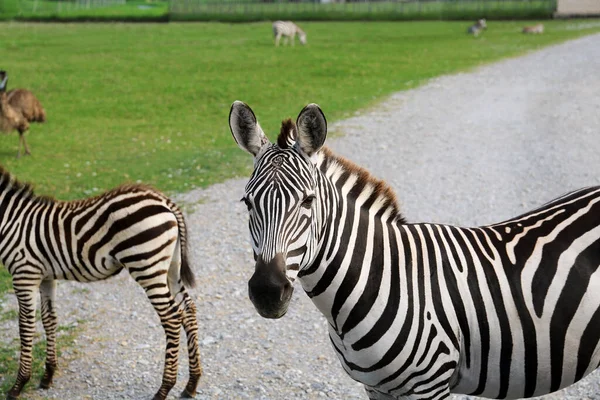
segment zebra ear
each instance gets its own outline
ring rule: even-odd
[[[255,115],[248,105],[240,101],[236,101],[232,104],[229,116],[229,121],[230,129],[235,140],[239,147],[256,157],[264,145],[269,143],[269,141],[258,123]]]
[[[309,156],[311,156],[321,148],[324,144],[327,132],[327,124],[326,119],[321,109],[317,104],[311,103],[305,107],[298,116],[296,124],[298,129],[298,133],[297,142],[302,150]]]

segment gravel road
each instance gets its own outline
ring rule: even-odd
[[[330,126],[330,131],[343,134],[327,143],[333,149],[368,169],[394,186],[409,221],[438,222],[466,225],[487,224],[514,216],[572,189],[600,182],[600,35],[593,35],[468,72],[436,79],[417,89],[395,94],[377,106]],[[253,270],[246,223],[246,207],[239,202],[246,178],[177,196],[176,200],[185,206],[191,233],[192,260],[200,286],[192,292],[197,303],[204,371],[197,399],[366,399],[361,386],[345,376],[328,342],[325,322],[298,286],[287,316],[277,321],[260,319],[247,297],[246,284]],[[57,305],[60,325],[81,327],[75,346],[63,352],[53,390],[33,391],[23,397],[31,399],[150,399],[160,384],[164,339],[159,321],[141,289],[125,273],[111,280],[94,284],[60,283]],[[593,374],[581,383],[544,399],[600,399],[600,376]],[[0,322],[0,342],[7,343],[17,338],[16,322]],[[170,399],[181,391],[187,378],[187,361],[180,363],[180,379]],[[7,296],[1,308],[16,309],[15,296]],[[303,105],[288,112],[294,118]]]

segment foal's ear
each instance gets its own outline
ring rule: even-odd
[[[323,146],[327,132],[327,124],[326,119],[321,109],[317,104],[312,103],[303,108],[297,118],[296,126],[297,124],[298,133],[297,142],[302,150],[309,156],[311,156]]]
[[[255,115],[248,105],[240,101],[236,101],[232,104],[229,116],[229,123],[230,129],[235,140],[239,147],[256,157],[264,145],[268,144],[269,141],[258,123]]]

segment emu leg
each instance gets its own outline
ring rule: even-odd
[[[55,302],[56,280],[44,280],[40,286],[41,304],[41,315],[42,321],[46,334],[47,347],[46,348],[46,365],[45,372],[41,380],[40,387],[46,389],[51,387],[54,374],[57,366],[56,347],[56,334],[57,322],[56,311],[54,305]]]
[[[30,149],[29,148],[26,142],[25,136],[24,135],[25,131],[23,131],[19,130],[20,140],[20,144],[22,143],[24,148],[25,153],[23,154],[27,155],[31,155]],[[21,157],[20,156],[20,145],[19,146],[19,150],[17,158]]]
[[[30,286],[25,288],[14,285],[18,278],[13,277],[13,285],[19,306],[19,331],[21,344],[19,369],[16,381],[8,393],[7,399],[17,399],[26,383],[30,380],[32,363],[32,347],[35,330],[35,305],[34,292],[37,288],[37,284],[35,287]]]
[[[184,390],[181,395],[182,398],[195,398],[196,391],[202,372],[201,362],[198,341],[198,328],[196,316],[196,308],[194,302],[187,292],[183,288],[184,294],[184,310],[183,325],[187,338],[187,342],[189,362],[189,380]]]

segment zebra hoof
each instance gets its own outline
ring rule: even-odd
[[[16,397],[12,395],[9,393],[6,398],[6,400],[18,400],[18,396]]]
[[[188,389],[186,389],[181,393],[180,398],[190,399],[195,398],[196,393],[195,392],[191,393],[186,390]]]
[[[47,389],[51,388],[52,384],[52,381],[44,381],[44,380],[40,382],[39,388],[42,389]]]
[[[164,400],[166,399],[166,395],[162,395],[161,393],[157,393],[153,398],[153,400]]]

